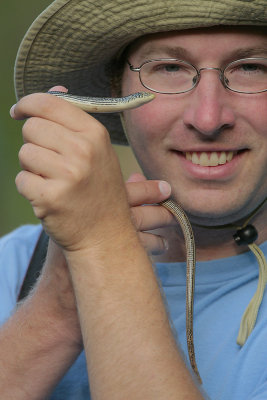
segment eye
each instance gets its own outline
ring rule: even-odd
[[[243,70],[245,72],[254,72],[258,71],[260,72],[264,70],[264,66],[260,64],[254,64],[246,63],[248,64],[243,64],[240,66]]]
[[[151,68],[151,72],[155,73],[169,73],[174,74],[182,71],[182,69],[181,65],[174,63],[164,63],[154,62],[150,65]]]
[[[262,63],[260,62],[254,62],[250,61],[252,62],[247,62],[237,63],[236,65],[232,65],[229,69],[230,74],[234,73],[238,73],[246,75],[255,74],[266,74],[267,72],[267,63],[263,61]]]
[[[224,82],[228,88],[241,93],[258,93],[266,90],[267,78],[267,58],[260,58],[255,57],[236,61],[232,63],[225,69],[224,74]]]
[[[177,72],[181,70],[181,67],[179,65],[175,64],[166,64],[161,67],[163,68],[168,72]]]

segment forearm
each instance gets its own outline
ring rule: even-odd
[[[159,288],[152,267],[146,254],[133,232],[127,239],[127,235],[118,239],[112,239],[110,243],[102,244],[102,250],[82,255],[78,258],[71,254],[68,259],[76,294],[84,343],[87,359],[92,399],[102,400],[137,399],[155,400],[160,399],[168,400],[175,399],[203,399],[185,365],[174,340]]]
[[[72,277],[88,365],[91,392],[93,400],[146,399],[194,399],[201,398],[184,364],[174,341],[160,293],[148,256],[139,241],[131,220],[128,200],[118,160],[111,145],[108,133],[94,118],[62,100],[46,94],[37,94],[24,97],[12,110],[13,117],[17,119],[28,118],[23,129],[24,143],[19,156],[23,170],[17,175],[16,182],[19,192],[31,201],[36,216],[42,220],[43,225],[50,236],[64,251]],[[137,204],[147,204],[146,200]]]
[[[0,388],[1,398],[12,400],[38,400],[36,399],[44,400],[50,393],[54,387],[78,355],[81,350],[81,344],[76,342],[70,328],[70,321],[62,317],[61,313],[55,305],[52,297],[43,292],[42,286],[33,295],[20,305],[18,309],[14,314],[3,326],[0,331]]]

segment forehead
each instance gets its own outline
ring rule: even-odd
[[[267,34],[265,29],[254,27],[213,27],[211,28],[195,29],[184,31],[158,33],[145,36],[138,39],[129,46],[128,55],[133,56],[139,62],[149,59],[162,57],[181,58],[193,61],[197,58],[204,54],[206,58],[222,55],[228,58],[240,58],[258,56],[267,57]]]

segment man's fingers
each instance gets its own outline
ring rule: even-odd
[[[145,204],[153,204],[158,203],[166,199],[170,196],[171,192],[171,187],[167,182],[163,181],[158,181],[154,180],[154,181],[145,180],[138,182],[126,182],[126,188],[128,196],[128,200],[131,207],[140,205]]]
[[[51,91],[58,91],[66,93],[68,92],[68,89],[66,87],[62,86],[58,86],[60,85],[56,86],[55,86],[48,90]]]
[[[85,113],[81,110],[60,98],[47,93],[35,93],[33,94],[27,95],[19,100],[12,108],[11,116],[15,119],[22,120],[34,116],[50,120],[59,123],[72,129],[70,126],[70,122],[73,117],[75,118],[75,113],[80,116]],[[70,112],[71,116],[67,116]],[[76,131],[78,127],[74,127]]]
[[[56,176],[62,175],[65,166],[66,165],[62,164],[61,158],[58,153],[31,143],[25,143],[21,148],[19,152],[19,158],[20,164],[23,170],[26,170],[34,174],[49,178]],[[42,161],[46,159],[46,162]]]
[[[98,121],[77,107],[76,107],[65,100],[47,93],[35,93],[24,97],[16,104],[10,110],[11,117],[16,120],[21,120],[33,117],[37,117],[50,120],[67,128],[75,132],[82,130],[89,124],[89,121],[94,121],[95,127],[99,124],[99,127],[102,126]]]
[[[171,213],[166,209],[162,206],[158,205],[148,205],[144,206],[131,207],[131,210],[134,221],[135,226],[138,231],[148,231],[169,226],[172,225],[176,225],[175,219]]]
[[[31,203],[34,202],[38,202],[40,198],[42,199],[44,195],[45,186],[45,178],[44,178],[33,173],[29,171],[25,171],[23,170],[18,173],[15,180],[18,192],[24,197],[28,199]]]
[[[146,179],[144,175],[140,173],[132,173],[128,179],[127,182],[137,182],[146,181]]]
[[[16,104],[15,104],[11,107],[10,111],[10,115],[13,119],[18,120],[25,120],[26,118],[24,114],[20,115],[19,114],[16,108]],[[55,86],[51,88],[50,91],[58,91],[66,93],[68,92],[68,89],[63,86]]]
[[[165,253],[168,249],[168,244],[167,240],[163,237],[159,235],[155,235],[150,233],[144,232],[140,232],[139,235],[140,240],[147,252],[148,253],[152,255],[159,255]]]

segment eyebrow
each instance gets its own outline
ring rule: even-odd
[[[163,57],[170,58],[189,58],[190,56],[190,52],[186,49],[182,47],[178,46],[165,46],[167,45],[159,46],[155,46],[151,44],[146,47],[140,52],[139,57],[140,59],[157,58]]]
[[[153,58],[161,58],[161,57],[182,59],[189,60],[192,58],[192,53],[183,47],[177,46],[165,46],[167,45],[159,46],[154,46],[152,42],[152,44],[150,44],[141,51],[139,55],[140,62]],[[259,57],[267,57],[267,48],[265,45],[257,47],[239,48],[234,50],[226,55],[225,63],[232,61],[244,58],[254,57],[258,56]]]
[[[266,57],[267,55],[267,47],[254,47],[252,48],[242,48],[235,50],[234,51],[230,53],[229,58],[234,59],[239,59],[252,57],[259,56]]]

